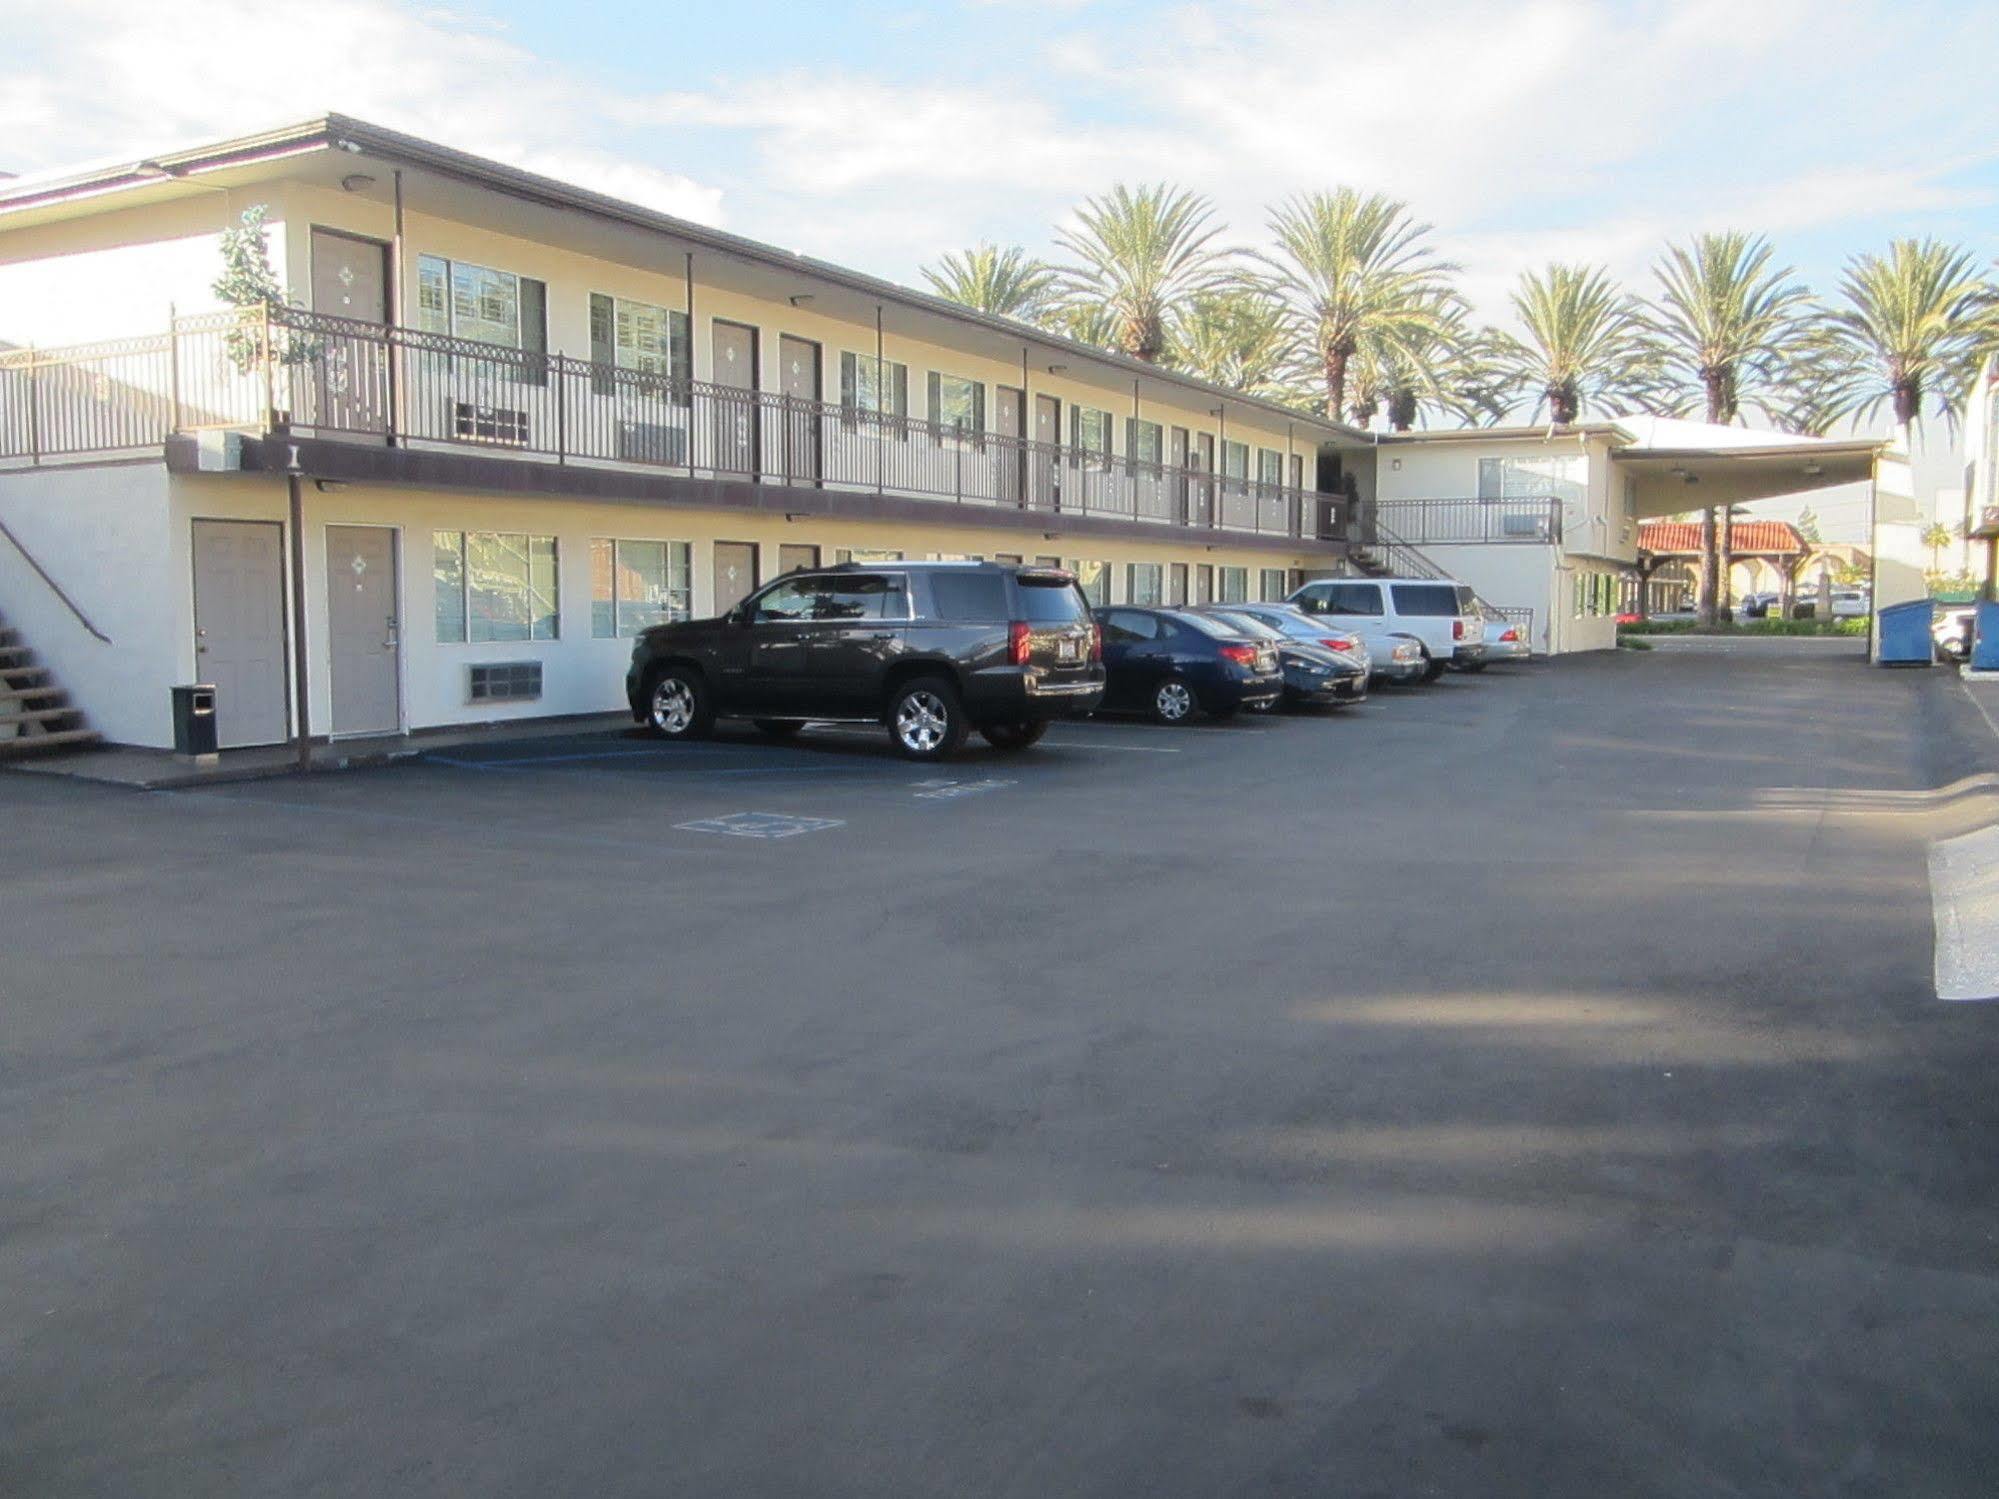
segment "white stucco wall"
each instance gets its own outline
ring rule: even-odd
[[[0,472],[0,518],[111,643],[93,638],[5,538],[0,536],[0,609],[84,710],[92,727],[116,742],[170,744],[169,683],[187,680],[174,652],[175,594],[188,574],[174,571],[169,560],[167,474],[160,460],[143,462]]]

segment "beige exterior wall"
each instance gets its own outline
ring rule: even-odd
[[[1301,570],[1320,560],[1308,556],[1147,541],[1044,540],[1038,532],[1003,533],[956,524],[867,523],[739,512],[419,490],[383,485],[359,485],[327,492],[305,487],[305,594],[313,731],[328,732],[331,699],[327,675],[327,525],[384,525],[399,532],[403,725],[408,729],[624,709],[623,679],[633,646],[630,638],[593,638],[590,544],[593,539],[676,541],[690,543],[694,615],[714,613],[713,548],[717,540],[756,544],[763,580],[779,575],[781,545],[817,545],[822,563],[832,563],[837,548],[901,550],[910,560],[975,555],[1057,556],[1064,563],[1108,563],[1113,601],[1124,601],[1129,563],[1246,568],[1249,593],[1256,596],[1264,569]],[[557,540],[560,638],[546,642],[440,643],[436,638],[431,534],[436,530],[526,533]],[[260,477],[177,475],[171,480],[170,540],[139,575],[138,593],[157,593],[172,664],[143,690],[160,698],[157,734],[134,742],[166,744],[165,685],[194,678],[190,527],[195,519],[285,520],[288,502],[283,482]],[[543,696],[536,702],[474,706],[467,702],[466,667],[473,662],[539,660],[544,668]]]

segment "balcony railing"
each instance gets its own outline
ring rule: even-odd
[[[157,445],[171,434],[227,427],[351,439],[423,450],[454,449],[572,464],[919,498],[1058,516],[1120,517],[1171,526],[1338,540],[1343,519],[1336,499],[1289,487],[805,399],[273,306],[268,311],[178,320],[168,333],[74,348],[0,352],[0,460],[44,460]]]
[[[1559,543],[1562,538],[1562,500],[1553,496],[1518,496],[1502,498],[1438,498],[1378,500],[1378,513],[1400,542],[1420,544],[1489,543]]]

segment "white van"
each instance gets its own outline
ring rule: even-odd
[[[1472,588],[1449,580],[1388,578],[1326,579],[1307,583],[1294,592],[1287,601],[1307,613],[1325,615],[1358,628],[1368,623],[1418,639],[1425,654],[1424,680],[1435,681],[1453,661],[1461,666],[1481,664],[1486,654],[1484,623]]]

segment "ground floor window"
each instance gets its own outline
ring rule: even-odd
[[[1102,607],[1110,605],[1110,567],[1102,561],[1075,561],[1070,564],[1070,569],[1091,606]]]
[[[1162,601],[1163,575],[1162,564],[1132,563],[1127,565],[1126,603],[1142,606],[1158,606]]]
[[[1280,568],[1260,569],[1260,599],[1264,602],[1282,602],[1286,597],[1288,591],[1286,587],[1287,576],[1285,570]]]
[[[905,560],[905,554],[900,550],[869,548],[842,549],[835,550],[836,563],[856,562],[871,565]]]
[[[1232,567],[1224,566],[1219,569],[1219,603],[1248,602],[1248,569],[1244,567]]]
[[[559,639],[559,593],[556,538],[523,534],[440,531],[433,533],[436,639],[441,643],[473,643]]]
[[[691,544],[684,542],[598,539],[591,541],[592,603],[592,634],[596,639],[632,636],[652,625],[691,618]]]

